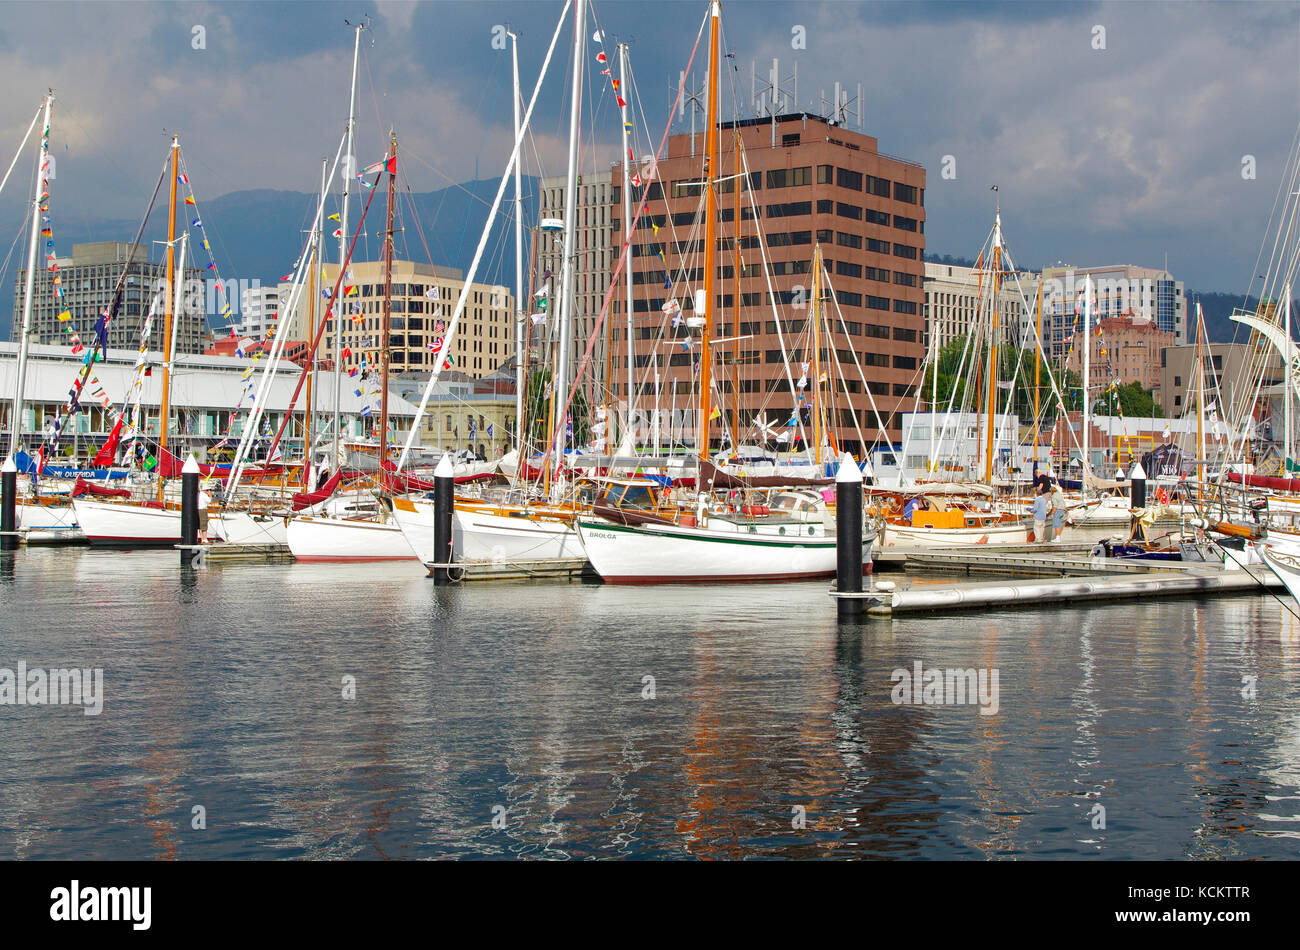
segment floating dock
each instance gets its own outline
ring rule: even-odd
[[[176,550],[196,552],[197,558],[210,563],[260,561],[294,561],[293,555],[287,545],[271,544],[229,544],[221,542],[194,545],[174,544]]]
[[[571,582],[576,581],[597,581],[600,577],[585,558],[568,558],[510,561],[476,560],[457,561],[448,565],[453,583],[465,583],[497,581],[555,580]]]
[[[925,572],[1035,576],[1069,576],[1130,573],[1181,572],[1191,569],[1191,563],[1171,560],[1160,560],[1131,557],[1085,557],[1062,555],[1055,552],[1036,554],[998,554],[951,549],[941,551],[933,550],[908,555],[904,568],[909,571],[917,570]]]
[[[1262,565],[1249,569],[1226,569],[1198,565],[1139,576],[1111,575],[1087,579],[1067,578],[1015,583],[980,582],[949,587],[923,586],[899,589],[877,587],[859,594],[840,594],[832,589],[831,597],[854,597],[866,600],[868,616],[887,618],[903,613],[944,613],[1015,607],[1039,607],[1052,604],[1078,605],[1082,603],[1141,598],[1203,596],[1283,590],[1282,582]]]
[[[967,544],[939,546],[894,545],[882,548],[877,546],[872,549],[873,566],[878,570],[903,570],[910,558],[920,555],[969,553],[994,556],[1043,554],[1052,556],[1073,555],[1089,555],[1098,542],[1088,541],[1084,542],[1035,542],[1011,544]]]

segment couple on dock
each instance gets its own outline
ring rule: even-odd
[[[1033,529],[1029,541],[1052,542],[1060,542],[1066,506],[1065,496],[1058,482],[1044,474],[1038,477],[1033,506]],[[1050,511],[1052,522],[1050,535],[1046,523]]]

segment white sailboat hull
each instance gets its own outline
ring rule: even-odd
[[[294,518],[286,529],[286,542],[295,559],[303,561],[367,561],[416,560],[416,555],[397,524],[320,518]]]
[[[649,525],[631,527],[590,519],[579,519],[579,528],[588,559],[607,584],[639,584],[810,579],[834,575],[837,559],[835,538],[822,533],[814,537],[765,535],[760,537],[732,531],[690,527]],[[870,570],[873,536],[864,538],[863,563],[865,572]]]
[[[219,513],[211,513],[208,534],[210,538],[234,545],[287,545],[286,518],[267,515],[253,515],[247,512],[227,511]]]
[[[71,504],[47,505],[26,504],[19,502],[16,506],[17,527],[24,533],[24,539],[29,543],[71,543],[85,541],[85,536],[77,521]]]
[[[489,510],[457,506],[453,518],[453,548],[456,560],[529,561],[582,558],[586,555],[579,534],[570,521],[538,514],[530,517],[502,515]],[[394,516],[411,546],[426,565],[433,560],[433,505],[432,501],[399,499],[394,505]]]
[[[1294,600],[1300,603],[1300,552],[1292,546],[1271,545],[1266,542],[1256,545],[1256,551],[1268,566],[1282,581]]]
[[[1015,523],[961,528],[909,527],[886,523],[883,534],[882,547],[901,545],[920,548],[933,547],[943,547],[966,544],[1006,544],[1027,543],[1028,525]]]
[[[135,545],[172,545],[181,543],[181,514],[180,510],[151,508],[136,504],[98,502],[79,498],[72,501],[75,517],[86,537],[92,544]]]

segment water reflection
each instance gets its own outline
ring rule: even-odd
[[[1300,829],[1300,718],[1290,701],[1300,672],[1300,623],[1271,598],[1254,596],[837,624],[824,584],[648,589],[545,585],[435,588],[420,572],[384,567],[257,564],[178,568],[175,552],[21,551],[0,586],[0,665],[102,667],[106,709],[96,718],[68,708],[0,706],[0,848],[4,857],[226,858],[603,857],[1073,857],[1136,858],[1292,856]],[[978,706],[895,705],[890,673],[919,661],[928,668],[999,669],[999,713],[982,717]],[[1092,828],[1093,805],[1106,807],[1106,828]],[[207,828],[193,827],[194,806],[204,809]]]

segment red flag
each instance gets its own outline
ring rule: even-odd
[[[123,418],[119,417],[112,430],[105,444],[94,457],[92,464],[96,466],[110,466],[114,462],[123,424]]]
[[[390,175],[396,175],[397,169],[397,161],[395,155],[387,159],[387,170]]]

